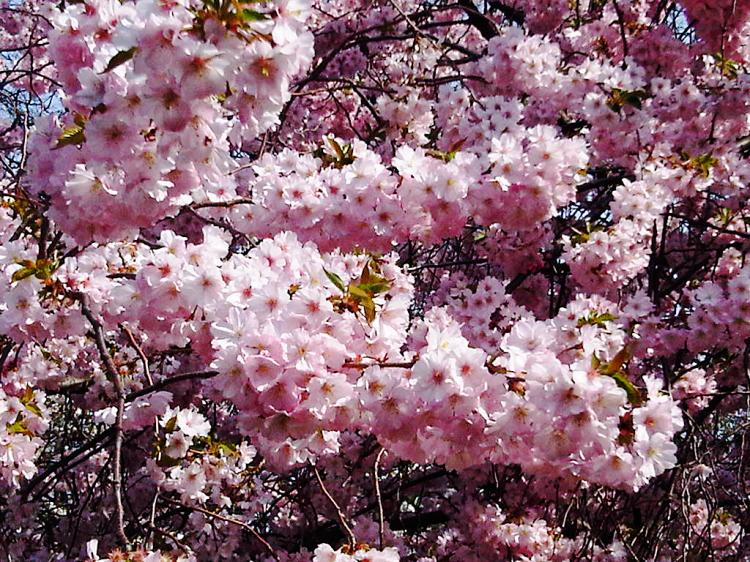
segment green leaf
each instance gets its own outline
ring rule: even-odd
[[[642,109],[642,101],[643,97],[642,93],[634,92],[626,92],[623,97],[626,103],[638,109]]]
[[[621,371],[617,371],[617,372],[607,375],[612,377],[620,388],[622,388],[626,392],[628,400],[632,405],[637,406],[642,403],[641,393],[629,379],[625,373]]]
[[[427,154],[444,162],[449,162],[454,159],[461,149],[466,141],[466,139],[460,139],[452,144],[449,149],[445,151],[433,149],[428,150]]]
[[[358,285],[350,285],[348,288],[349,295],[353,297],[363,312],[368,324],[370,324],[374,321],[376,314],[375,304],[372,297],[372,294]]]
[[[717,67],[723,76],[730,79],[736,79],[741,69],[740,65],[737,61],[727,58],[720,53],[716,53],[711,56],[713,57]]]
[[[82,126],[75,124],[64,128],[61,134],[58,138],[55,150],[65,146],[74,145],[79,145],[85,142],[84,128]]]
[[[328,270],[324,268],[324,271],[329,280],[340,290],[343,292],[346,292],[346,287],[342,279],[335,273]]]
[[[390,287],[390,281],[381,275],[379,265],[375,259],[370,259],[365,265],[359,280],[359,285],[364,285],[379,284],[383,283]]]
[[[24,393],[20,399],[21,403],[31,412],[40,417],[42,416],[42,412],[36,403],[34,397],[34,393],[33,388],[27,387]]]
[[[642,403],[641,391],[632,383],[625,372],[622,368],[625,363],[630,357],[630,351],[626,345],[624,348],[617,353],[609,363],[602,363],[594,354],[592,357],[592,367],[602,375],[611,377],[619,387],[625,390],[628,400],[632,405],[637,406]]]
[[[376,315],[375,309],[375,305],[371,297],[361,298],[360,305],[361,306],[368,324],[372,324],[375,319]]]
[[[50,260],[37,260],[36,268],[37,266],[36,277],[39,279],[44,280],[49,279],[57,268],[59,264],[58,262]]]
[[[636,108],[640,110],[642,107],[642,101],[648,97],[648,93],[643,90],[626,90],[617,88],[613,88],[611,93],[607,101],[608,106],[614,111],[619,112],[624,106],[628,105]]]
[[[20,281],[33,275],[42,280],[49,279],[57,266],[57,262],[45,259],[40,260],[22,260],[18,263],[23,266],[22,269],[15,271],[11,278],[12,282]]]
[[[577,323],[577,327],[580,328],[585,325],[602,326],[606,322],[617,320],[617,316],[607,312],[603,313],[593,312],[585,317],[578,319]]]
[[[705,178],[710,175],[710,171],[719,161],[709,153],[700,155],[690,158],[687,164],[688,168],[696,170],[700,176]]]
[[[390,285],[391,284],[384,280],[380,282],[362,283],[356,286],[371,295],[376,295],[381,293],[386,292],[390,289]]]
[[[102,74],[109,72],[115,68],[119,66],[132,59],[138,50],[138,47],[132,47],[124,51],[120,51],[113,56],[108,63]]]
[[[717,214],[717,218],[724,227],[728,226],[734,217],[734,213],[731,209],[726,207],[722,207]]]
[[[358,285],[350,285],[348,289],[349,294],[359,299],[371,299],[371,294]]]
[[[173,432],[176,428],[176,423],[177,421],[176,416],[171,417],[166,423],[164,427],[166,432]]]
[[[32,267],[24,267],[14,272],[11,278],[11,282],[17,282],[32,276],[35,274],[35,269]]]
[[[610,376],[615,376],[613,375],[621,371],[622,367],[626,361],[630,358],[630,353],[628,347],[626,346],[617,353],[609,363],[602,365],[599,369],[600,373]]]
[[[457,150],[445,151],[434,149],[427,150],[427,154],[434,158],[439,159],[445,162],[449,162],[454,159],[458,152]]]
[[[241,11],[240,16],[244,22],[251,22],[266,21],[271,19],[270,15],[254,10],[248,9],[246,8]]]
[[[231,443],[223,441],[215,442],[216,448],[217,446],[218,451],[228,456],[235,456],[237,453],[237,446]]]
[[[19,415],[19,418],[14,422],[6,426],[6,430],[8,434],[22,434],[28,436],[32,436],[35,434],[26,427],[25,420],[21,419]]]
[[[25,405],[27,410],[28,410],[37,416],[42,417],[42,414],[43,415],[41,410],[35,402],[31,402]]]
[[[73,120],[75,124],[82,128],[84,128],[86,123],[89,119],[84,115],[80,113],[76,112],[74,115],[74,119]]]

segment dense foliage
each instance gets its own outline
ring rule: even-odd
[[[1,0],[0,20],[0,560],[336,562],[750,560],[750,440],[750,262],[750,0],[269,0]]]

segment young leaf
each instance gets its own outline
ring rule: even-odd
[[[607,322],[617,320],[617,316],[614,315],[608,312],[603,313],[599,313],[594,311],[587,316],[578,319],[577,323],[577,327],[580,328],[585,325],[602,326]]]
[[[113,56],[108,63],[102,74],[109,72],[115,68],[119,66],[132,59],[136,53],[138,49],[137,47],[132,47],[124,51],[120,51]]]
[[[618,371],[609,375],[615,380],[616,384],[626,392],[628,400],[632,405],[637,406],[642,403],[641,393],[622,371]]]
[[[327,139],[329,143],[334,150],[338,159],[343,161],[345,157],[344,151],[340,145],[333,137]]]
[[[8,434],[20,434],[28,436],[34,436],[33,432],[27,428],[24,420],[19,417],[15,422],[14,422],[6,426],[6,430]]]
[[[55,150],[65,146],[74,145],[79,145],[85,142],[84,128],[81,126],[76,124],[64,128],[61,134],[58,138]]]
[[[270,19],[270,15],[262,13],[255,10],[247,9],[243,9],[241,12],[241,17],[244,22],[250,22],[265,21]]]
[[[384,281],[377,281],[369,283],[361,283],[357,286],[364,291],[371,295],[376,295],[381,293],[386,292],[390,289],[390,285],[387,281],[383,280]]]
[[[375,320],[376,313],[375,310],[375,305],[371,297],[361,298],[360,304],[364,313],[366,321],[370,324]]]
[[[365,290],[359,285],[350,285],[348,289],[349,294],[359,299],[371,299],[371,294]]]
[[[86,123],[88,119],[84,114],[77,112],[74,114],[74,118],[73,120],[75,124],[82,128],[84,128]]]
[[[324,268],[324,271],[329,280],[340,290],[343,292],[346,292],[346,287],[342,279],[335,273],[328,270]]]
[[[46,259],[40,260],[22,260],[18,263],[23,266],[22,269],[15,271],[10,280],[14,282],[27,278],[33,275],[42,280],[49,279],[57,266],[57,263]]]
[[[600,368],[600,373],[607,375],[612,376],[616,373],[621,371],[623,365],[630,357],[630,353],[626,345],[622,350],[619,351],[611,361]]]
[[[374,285],[385,284],[387,289],[390,285],[387,279],[380,274],[380,269],[378,263],[374,260],[371,259],[366,263],[360,276],[359,282],[358,284],[363,287],[367,285]]]
[[[16,271],[15,271],[11,277],[11,281],[14,282],[20,281],[29,277],[33,276],[35,273],[35,267],[24,267]]]
[[[22,405],[23,403],[27,410],[31,412],[37,416],[42,417],[43,414],[41,410],[34,400],[33,397],[33,391],[29,388],[27,391],[27,395],[31,390],[31,398],[26,400],[26,393],[21,399]]]
[[[608,106],[614,111],[619,112],[625,105],[629,105],[640,110],[642,107],[642,101],[648,97],[648,94],[642,90],[625,90],[617,88],[613,88],[610,96],[607,101]]]

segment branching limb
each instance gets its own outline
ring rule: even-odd
[[[348,523],[344,514],[341,508],[332,496],[326,487],[316,466],[313,465],[312,468],[316,478],[324,494],[336,511],[340,526],[347,536],[348,540],[348,544],[352,552],[356,549],[356,538],[352,529]]]
[[[116,416],[114,426],[113,483],[116,512],[116,530],[119,540],[125,545],[129,545],[129,540],[125,532],[124,523],[124,510],[122,498],[122,469],[121,462],[122,458],[123,424],[123,416],[125,404],[125,397],[121,379],[117,369],[108,351],[101,321],[94,315],[89,306],[87,298],[80,292],[77,296],[81,306],[81,311],[91,325],[94,333],[94,340],[108,376],[112,380],[116,395]]]

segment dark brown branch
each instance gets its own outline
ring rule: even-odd
[[[144,374],[149,383],[152,387],[154,383],[150,372],[148,360],[139,344],[137,343],[133,334],[126,326],[122,325],[121,327],[128,339],[130,343],[136,351],[141,361],[144,370]]]
[[[122,471],[121,462],[122,458],[123,418],[125,402],[125,397],[121,379],[117,369],[107,349],[102,323],[93,313],[89,307],[86,295],[78,292],[77,297],[81,306],[81,311],[91,325],[93,330],[95,343],[109,378],[112,380],[116,395],[116,417],[114,425],[113,483],[116,511],[116,530],[119,540],[126,546],[130,544],[124,529],[124,510],[122,498]]]
[[[345,362],[342,366],[343,368],[366,369],[370,367],[377,366],[383,368],[402,368],[407,369],[413,367],[416,361],[409,361],[407,362],[375,362],[371,363],[351,362]]]
[[[216,513],[198,506],[189,506],[168,498],[162,496],[162,500],[173,505],[189,510],[195,511],[216,519],[222,521],[238,526],[248,531],[263,547],[275,560],[278,560],[278,556],[272,546],[251,526],[239,520]]]
[[[134,392],[130,393],[125,399],[126,402],[130,402],[138,398],[180,382],[196,379],[209,379],[219,375],[218,371],[209,371],[201,371],[185,373],[164,379],[150,386]]]
[[[499,33],[494,21],[489,18],[477,10],[475,4],[470,0],[459,0],[458,4],[466,14],[470,25],[477,29],[484,39],[488,40],[498,35]]]
[[[244,205],[242,204],[253,205],[253,200],[243,198],[229,201],[207,202],[191,204],[191,208],[195,209],[210,208],[229,208],[238,205]],[[231,171],[230,174],[234,174],[241,170],[249,168],[252,164],[248,166],[243,166]]]
[[[336,511],[339,523],[342,529],[348,538],[348,543],[352,552],[354,552],[356,545],[356,538],[349,524],[347,523],[345,515],[338,504],[329,492],[325,486],[317,467],[313,465],[312,467],[316,478],[324,494]]]
[[[725,234],[735,236],[746,239],[750,239],[750,232],[745,232],[714,225],[705,221],[697,220],[685,215],[671,213],[670,216],[681,219],[691,225],[710,229]]]
[[[26,500],[34,488],[61,469],[66,467],[74,460],[81,455],[105,442],[114,435],[114,427],[110,427],[100,433],[78,448],[47,467],[44,471],[38,474],[27,483],[20,491],[20,498]]]

